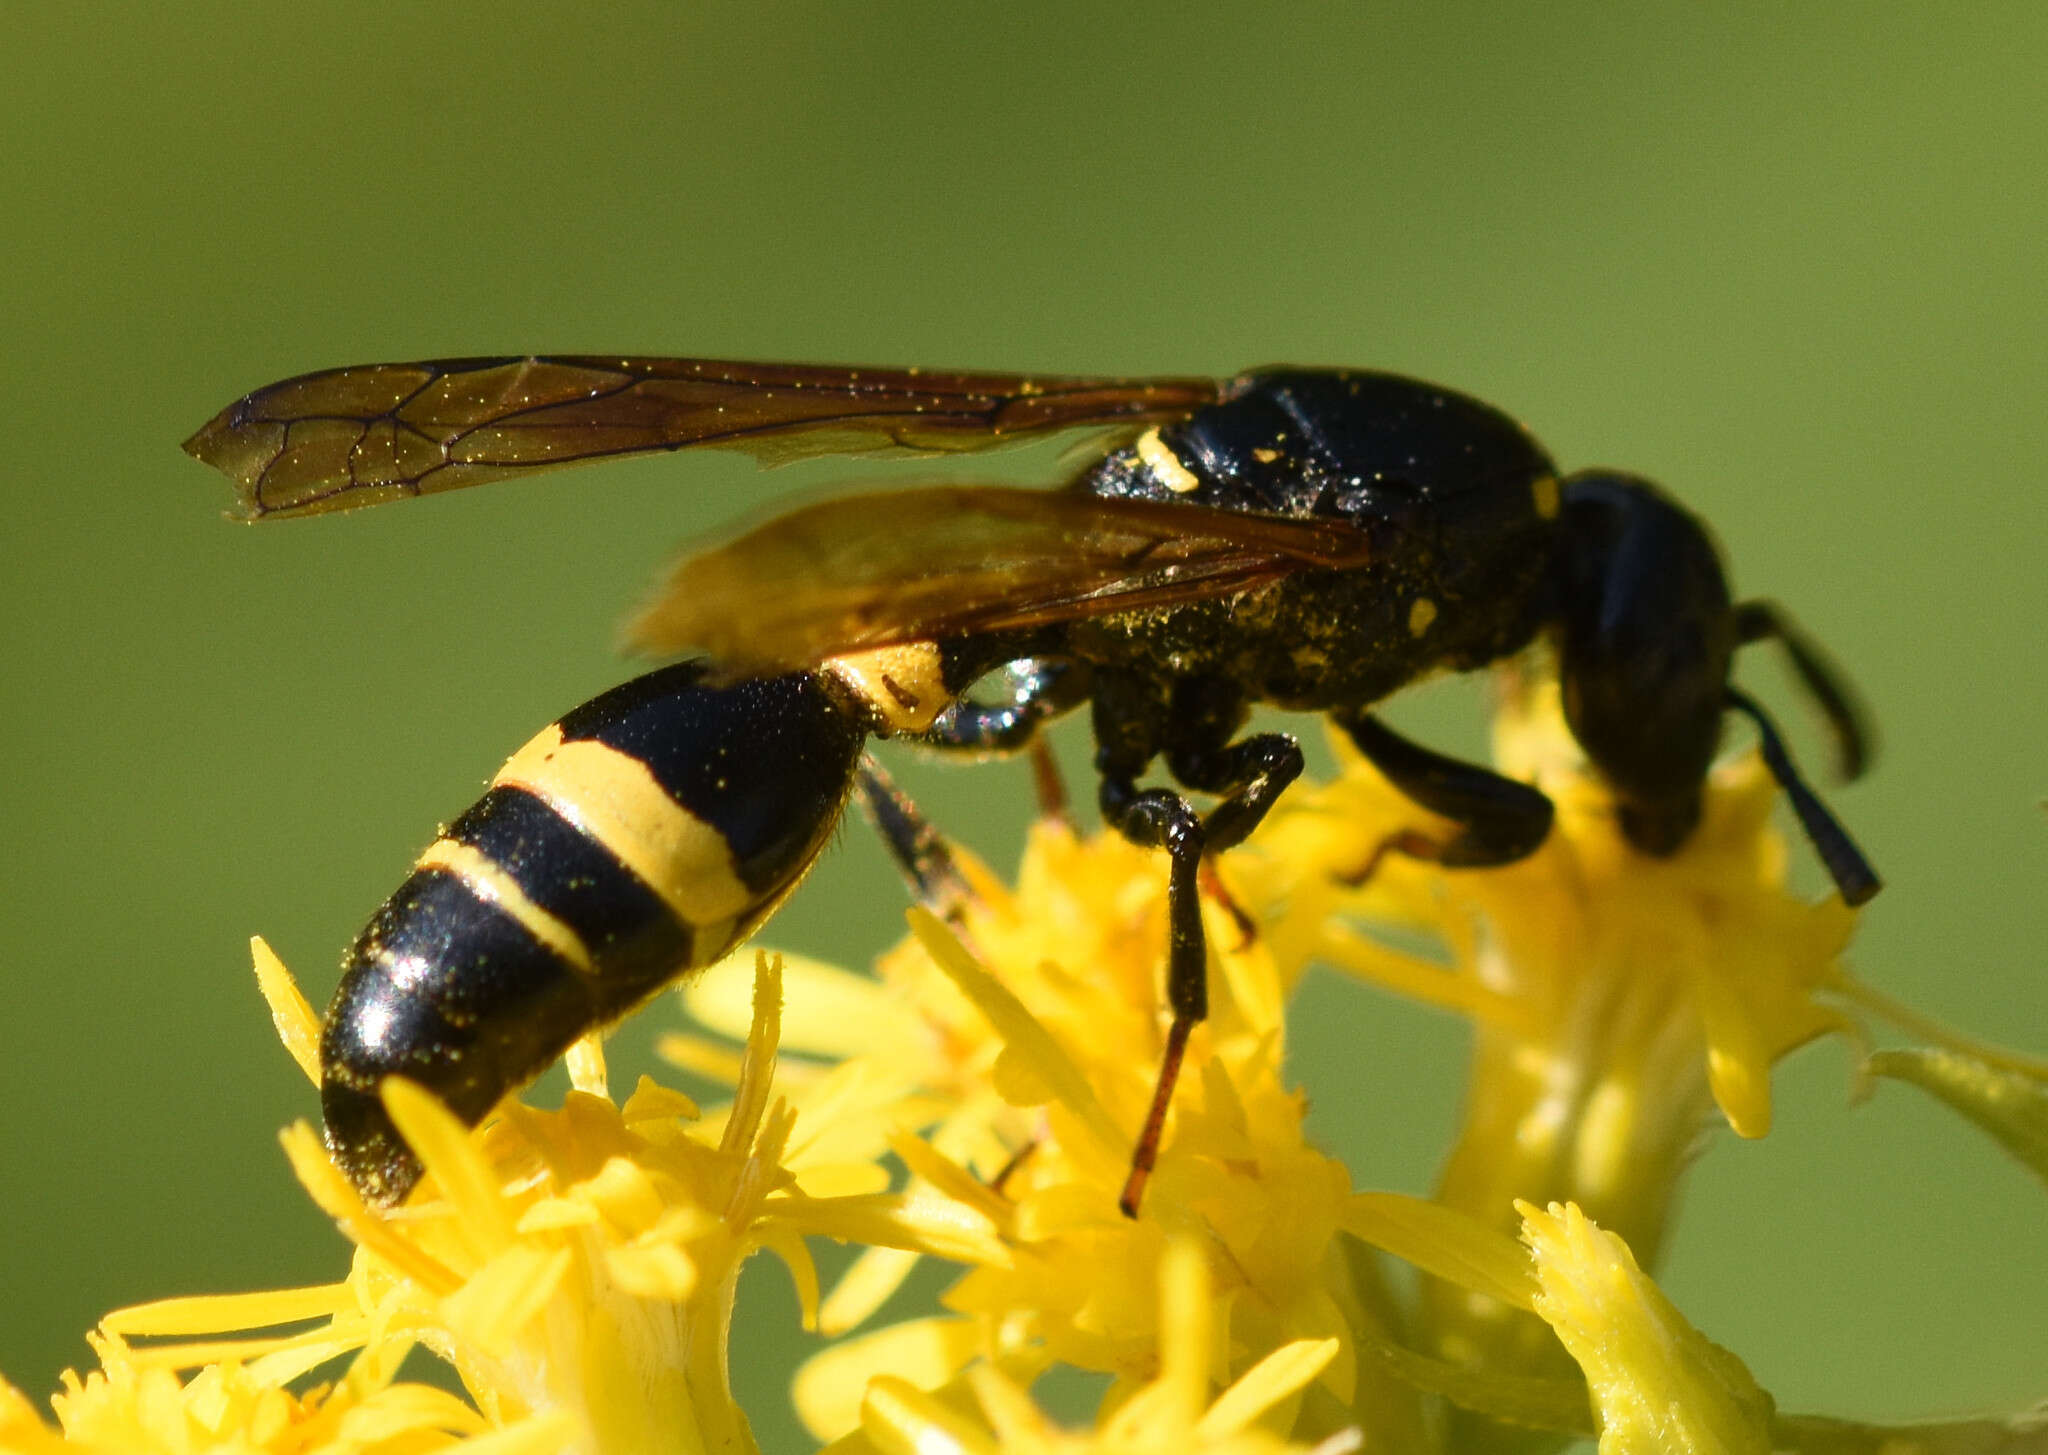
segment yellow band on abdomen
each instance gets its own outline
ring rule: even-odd
[[[438,868],[453,874],[481,898],[496,904],[537,940],[580,973],[591,976],[596,971],[588,948],[573,928],[531,900],[510,873],[473,846],[444,838],[431,845],[417,860],[416,869]]]
[[[531,792],[620,861],[665,901],[683,922],[700,930],[727,925],[754,907],[756,897],[739,878],[725,837],[673,799],[646,765],[630,755],[596,740],[564,741],[557,724],[543,731],[515,754],[494,779],[494,784]]]

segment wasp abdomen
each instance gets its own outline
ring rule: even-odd
[[[377,1083],[394,1073],[421,1083],[470,1124],[545,1068],[581,1034],[624,1015],[681,973],[718,960],[770,913],[823,847],[844,804],[866,732],[865,722],[810,672],[720,686],[708,682],[703,664],[686,663],[638,678],[580,707],[530,741],[499,772],[487,794],[449,826],[352,945],[322,1033],[323,1103],[329,1148],[359,1188],[378,1202],[402,1198],[420,1172],[377,1098]]]

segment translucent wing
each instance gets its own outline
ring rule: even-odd
[[[628,631],[633,645],[662,654],[701,649],[733,672],[756,673],[810,666],[840,653],[910,641],[1004,630],[1227,596],[1303,570],[1356,568],[1368,560],[1368,536],[1345,522],[1250,515],[1191,505],[1099,497],[1078,492],[953,486],[891,491],[825,500],[782,515],[726,544],[686,558]]]
[[[1176,419],[1217,398],[1222,384],[1204,379],[1120,379],[813,366],[607,355],[447,360],[362,366],[305,375],[262,388],[228,407],[184,443],[188,453],[225,473],[237,486],[238,514],[250,519],[341,510],[524,475],[588,460],[699,446],[741,449],[771,462],[830,454],[923,454],[981,449],[1055,430]]]

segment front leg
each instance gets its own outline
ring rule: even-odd
[[[1539,790],[1478,765],[1436,754],[1397,734],[1367,712],[1357,711],[1333,715],[1361,752],[1397,788],[1419,806],[1460,825],[1447,839],[1414,830],[1400,830],[1382,841],[1359,871],[1344,877],[1352,883],[1364,883],[1387,853],[1395,852],[1448,867],[1491,867],[1515,862],[1534,852],[1547,836],[1555,813],[1551,801]]]

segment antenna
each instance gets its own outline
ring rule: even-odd
[[[1726,706],[1751,718],[1759,732],[1760,748],[1767,767],[1787,795],[1807,835],[1834,880],[1845,904],[1862,906],[1882,888],[1881,879],[1841,825],[1805,783],[1787,753],[1779,733],[1760,705],[1732,685],[1725,690]]]

